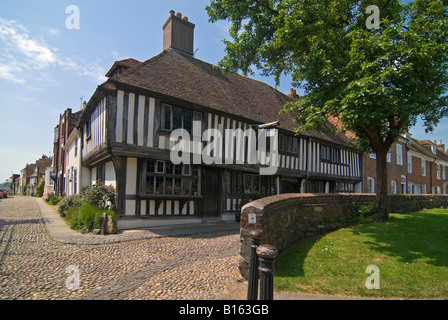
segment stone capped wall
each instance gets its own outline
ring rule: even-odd
[[[250,232],[257,229],[263,232],[261,243],[274,245],[279,251],[284,250],[299,240],[332,231],[347,225],[352,221],[360,206],[374,204],[375,194],[282,194],[257,200],[243,206],[241,213],[240,229],[241,241],[239,269],[242,276],[247,279],[249,266],[250,252]],[[448,207],[448,195],[392,195],[388,200],[390,212],[404,213],[418,211],[427,208]]]

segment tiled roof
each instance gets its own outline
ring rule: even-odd
[[[124,73],[115,76],[108,80],[113,82],[144,89],[162,96],[179,99],[196,105],[230,114],[246,119],[251,120],[255,123],[268,123],[279,120],[280,128],[293,132],[297,126],[292,120],[291,115],[278,115],[286,102],[294,101],[294,99],[284,94],[265,83],[234,73],[224,73],[218,67],[172,49],[168,49],[156,56],[128,70]],[[304,134],[336,143],[345,144],[348,140],[347,136],[341,135],[335,136],[329,133],[313,131]]]
[[[411,143],[409,147],[410,150],[413,150],[422,154],[428,157],[434,158],[440,160],[447,161],[448,163],[448,155],[444,152],[438,149],[437,150],[435,155],[430,149],[426,148],[425,145],[435,145],[432,141],[428,140],[419,140],[412,138]]]
[[[107,77],[112,77],[114,74],[118,66],[119,67],[123,67],[127,69],[140,65],[142,62],[132,58],[126,58],[128,59],[118,60],[120,61],[115,61],[113,65],[105,75]]]

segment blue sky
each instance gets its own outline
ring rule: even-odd
[[[96,87],[106,80],[104,75],[115,61],[130,57],[144,61],[162,52],[162,26],[168,17],[171,9],[186,15],[195,25],[195,47],[197,58],[215,65],[224,55],[223,38],[228,38],[228,22],[209,23],[205,7],[211,1],[207,0],[172,0],[164,1],[142,0],[99,0],[83,1],[43,0],[37,1],[13,0],[0,0],[0,182],[6,181],[14,173],[18,173],[28,163],[33,163],[44,154],[51,155],[54,129],[62,112],[70,107],[74,112],[79,110],[82,100],[89,100]],[[433,134],[426,135],[420,124],[411,130],[414,138],[421,139],[442,140],[448,143],[448,122],[445,118]],[[72,4],[79,8],[80,29],[68,29],[65,22],[70,16],[65,9]],[[291,86],[289,78],[284,78],[278,88],[281,92],[288,93]],[[269,84],[274,85],[273,79],[256,76],[256,78]]]

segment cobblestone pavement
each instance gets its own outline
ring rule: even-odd
[[[0,200],[0,299],[128,299],[195,299],[200,300],[242,298],[231,293],[239,276],[238,267],[239,233],[234,231],[175,237],[154,238],[102,244],[68,244],[55,241],[48,237],[42,220],[36,198],[16,197]],[[76,276],[79,270],[79,288],[76,290]]]

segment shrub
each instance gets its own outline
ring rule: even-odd
[[[97,184],[91,186],[86,188],[81,191],[81,196],[84,202],[103,209],[110,209],[113,204],[114,206],[115,200],[115,191],[113,187],[109,186],[105,187],[102,183],[98,181]]]
[[[64,217],[66,213],[70,208],[75,207],[80,207],[85,203],[83,203],[81,195],[77,194],[73,195],[71,195],[64,198],[60,201],[58,211],[62,218],[63,217]]]
[[[48,203],[52,205],[57,205],[62,199],[62,198],[55,196],[54,193],[49,193],[47,196],[47,201],[46,199],[47,203]]]
[[[39,182],[38,187],[37,185],[36,190],[35,197],[41,197],[43,196],[43,192],[45,183],[45,177],[42,177]]]
[[[80,229],[80,227],[78,225],[78,217],[80,213],[81,209],[81,207],[78,207],[77,206],[69,208],[65,214],[65,219],[70,226],[70,228],[76,230]]]
[[[358,210],[358,212],[359,216],[366,217],[370,216],[373,212],[373,205],[361,205]]]
[[[91,230],[93,226],[93,222],[94,220],[95,214],[98,210],[99,209],[95,207],[90,204],[86,204],[82,206],[77,218],[77,223],[78,229],[81,229],[81,231],[86,232]]]
[[[81,207],[71,207],[68,211],[66,217],[67,221],[69,222],[72,229],[79,230],[84,233],[92,231],[94,229],[100,229],[101,227],[102,216],[104,212],[107,216],[111,216],[115,224],[116,222],[116,217],[115,212],[109,210],[105,210],[90,204],[86,204]]]

